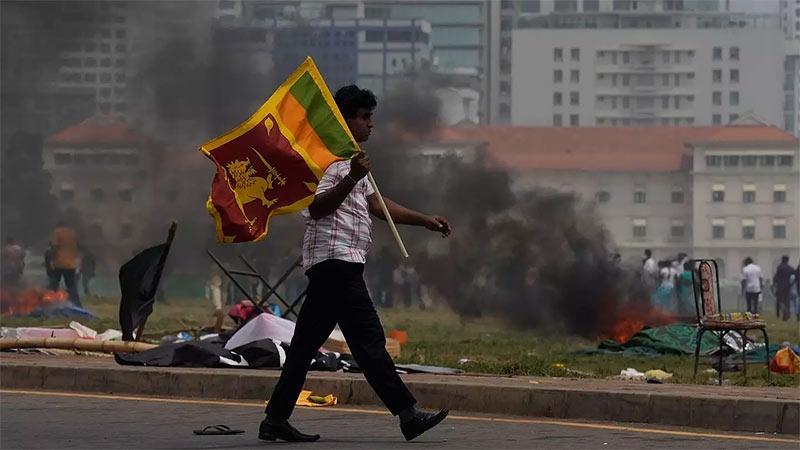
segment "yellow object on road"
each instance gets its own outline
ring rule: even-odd
[[[312,391],[308,390],[302,390],[300,393],[296,402],[296,406],[319,407],[336,405],[338,401],[337,397],[332,394],[329,394],[324,396],[314,395]],[[268,404],[269,400],[264,403]]]

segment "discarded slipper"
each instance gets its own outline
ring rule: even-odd
[[[195,435],[233,435],[245,433],[245,430],[234,430],[229,427],[225,425],[211,425],[207,426],[201,430],[195,430],[193,431]]]

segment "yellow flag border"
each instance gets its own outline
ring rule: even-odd
[[[200,146],[199,151],[212,159],[212,151],[239,137],[248,132],[263,122],[271,111],[277,116],[277,106],[289,92],[291,88],[305,73],[309,74],[318,86],[335,117],[360,152],[360,149],[336,104],[332,95],[312,58],[308,56],[305,60],[247,120],[220,136],[211,140]],[[298,144],[293,133],[284,127],[280,119],[274,122],[289,141],[292,148],[297,152],[319,180],[324,172],[311,158],[305,149]],[[313,201],[314,192],[290,205],[284,206],[271,211],[266,219],[265,230],[251,242],[257,242],[262,240],[267,236],[269,229],[269,222],[273,215],[281,213],[291,213],[301,210],[306,207]],[[210,193],[205,206],[214,221],[217,240],[221,243],[232,243],[236,236],[225,236],[222,227],[222,219],[220,213],[214,205]],[[233,196],[238,195],[233,191]],[[225,172],[226,181],[228,176]]]

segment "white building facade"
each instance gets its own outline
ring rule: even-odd
[[[562,126],[661,126],[724,125],[749,112],[755,113],[772,123],[782,123],[782,54],[774,50],[784,44],[779,30],[750,28],[710,29],[694,28],[679,31],[662,29],[517,29],[514,34],[511,116],[513,125]]]

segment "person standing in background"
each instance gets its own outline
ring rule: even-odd
[[[791,278],[795,270],[789,263],[789,255],[783,255],[781,261],[777,268],[772,280],[775,289],[776,301],[776,315],[784,321],[788,320],[791,314],[790,307],[789,296],[791,288]]]
[[[63,278],[65,286],[68,292],[70,301],[76,306],[82,307],[76,281],[76,270],[78,267],[78,239],[75,231],[63,222],[58,222],[54,231],[50,242],[53,253],[52,264],[53,275],[50,279],[49,290],[58,290],[61,278]]]
[[[2,265],[2,285],[14,287],[19,285],[22,279],[25,265],[25,251],[21,245],[13,238],[8,238],[2,250],[2,256],[0,260]]]
[[[747,305],[747,311],[756,314],[759,312],[759,301],[762,291],[763,281],[761,268],[755,264],[752,258],[748,257],[744,261],[744,266],[742,270],[742,282],[743,290]]]
[[[96,265],[96,261],[92,252],[86,247],[81,247],[81,262],[80,266],[81,282],[83,288],[83,292],[86,297],[91,296],[90,282],[95,277]]]

